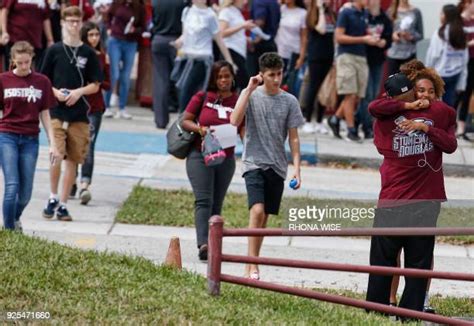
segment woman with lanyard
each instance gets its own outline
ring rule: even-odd
[[[50,143],[50,156],[52,165],[59,160],[59,153],[56,148],[50,122],[49,108],[53,107],[56,102],[49,79],[43,75],[32,71],[31,67],[35,49],[26,41],[19,41],[11,47],[11,58],[13,70],[0,74],[0,104],[2,112],[0,116],[0,162],[4,176],[3,223],[5,229],[22,231],[20,219],[22,213],[31,198],[34,175],[39,148],[39,121],[40,119],[46,132]]]
[[[225,148],[226,159],[219,165],[211,167],[206,166],[201,151],[201,137],[197,137],[194,147],[189,154],[186,161],[186,169],[195,197],[195,218],[199,259],[203,261],[207,260],[208,226],[208,221],[211,216],[221,214],[224,198],[235,171],[234,147]],[[182,125],[183,129],[205,136],[209,129],[212,133],[212,126],[228,124],[230,128],[229,118],[238,98],[235,88],[235,74],[230,63],[223,61],[219,61],[213,64],[207,92],[198,92],[191,100],[186,108]],[[241,124],[238,131],[242,137],[244,131]]]

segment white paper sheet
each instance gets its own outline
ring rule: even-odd
[[[237,127],[234,126],[230,124],[225,124],[221,125],[211,126],[209,127],[214,130],[213,134],[219,141],[223,149],[236,146],[237,142]]]

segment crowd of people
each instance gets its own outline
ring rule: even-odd
[[[203,153],[205,138],[219,129],[243,139],[243,171],[248,197],[249,227],[265,227],[270,215],[278,215],[288,169],[285,143],[288,139],[293,165],[294,190],[301,186],[299,133],[326,133],[355,142],[372,138],[384,161],[381,168],[382,184],[375,224],[382,227],[408,215],[411,221],[426,221],[426,226],[436,225],[440,201],[446,200],[442,170],[442,153],[451,153],[457,148],[456,136],[467,140],[466,127],[473,89],[474,25],[474,0],[465,0],[444,6],[440,15],[440,27],[432,36],[425,63],[415,60],[417,44],[424,37],[421,11],[406,0],[394,0],[387,12],[382,11],[380,0],[352,0],[336,10],[332,0],[254,0],[249,4],[244,0],[153,0],[151,25],[147,22],[144,2],[140,0],[123,0],[70,3],[51,1],[23,2],[16,0],[3,0],[1,7],[0,23],[6,73],[0,74],[0,160],[5,179],[3,217],[5,229],[21,230],[20,217],[31,196],[38,149],[39,119],[44,126],[50,145],[50,194],[42,214],[44,218],[72,221],[67,205],[68,198],[79,190],[80,203],[87,204],[92,198],[90,188],[94,164],[94,148],[103,117],[133,118],[127,110],[130,76],[140,38],[151,35],[154,122],[157,128],[168,128],[170,104],[175,92],[178,110],[183,114],[181,128],[197,135],[186,158],[186,170],[195,198],[195,219],[199,259],[207,260],[208,220],[212,215],[219,214],[235,170],[234,142],[222,147],[222,155],[226,158],[211,166]],[[407,267],[430,269],[433,261],[434,237],[372,237],[371,265],[396,266],[402,247]],[[427,280],[407,278],[407,285],[399,306],[421,311],[426,304]],[[391,277],[370,275],[367,298],[372,301],[393,305],[395,287]],[[331,109],[317,96],[330,76],[338,99]],[[263,241],[262,237],[249,237],[248,255],[258,257]],[[259,265],[249,264],[244,272],[248,278],[260,279]],[[386,97],[378,99],[385,67],[390,75],[385,84]],[[417,137],[417,146],[399,146]],[[59,193],[62,161],[65,167],[62,187]],[[80,180],[77,184],[78,165],[82,165]],[[325,120],[329,108],[335,112]],[[113,110],[113,100],[117,101],[118,110]],[[342,120],[348,133],[342,134]],[[249,7],[249,17],[242,11]]]

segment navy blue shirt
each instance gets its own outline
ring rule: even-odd
[[[277,0],[255,0],[252,2],[251,13],[251,17],[254,21],[257,20],[261,20],[265,21],[265,25],[262,29],[264,33],[271,35],[273,39],[276,34],[279,27],[280,17],[281,16],[280,7]]]
[[[339,14],[336,27],[339,28],[345,28],[345,34],[349,36],[365,36],[367,33],[367,14],[365,10],[359,10],[355,8],[347,8],[342,10]],[[366,44],[338,44],[338,55],[346,53],[362,56],[366,56]]]

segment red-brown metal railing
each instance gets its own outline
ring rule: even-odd
[[[313,262],[285,259],[232,255],[222,254],[222,247],[223,237],[250,236],[369,236],[380,235],[401,236],[424,235],[474,235],[474,228],[381,228],[361,229],[351,228],[334,231],[287,231],[280,229],[224,229],[224,220],[219,216],[213,216],[210,221],[208,272],[208,290],[211,295],[220,295],[220,282],[226,282],[295,295],[340,304],[411,318],[419,319],[449,325],[474,325],[474,323],[458,319],[427,313],[356,299],[304,289],[275,284],[247,278],[221,274],[221,262],[246,263],[299,268],[357,272],[384,275],[400,275],[412,277],[434,278],[467,281],[474,281],[474,274],[464,273],[433,271],[404,268],[342,264],[322,262]]]

